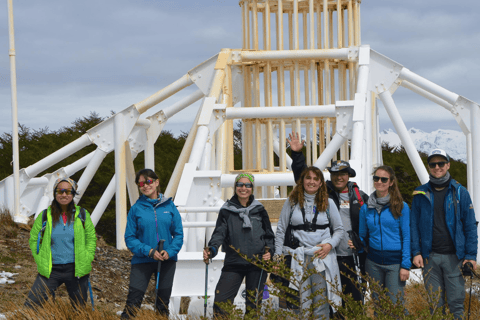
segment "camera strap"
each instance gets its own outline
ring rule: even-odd
[[[313,208],[314,216],[311,222],[312,225],[316,225],[316,223],[318,216],[319,212],[316,207],[315,205]],[[306,223],[307,225],[308,221],[306,221],[306,217],[305,208],[303,207],[301,207],[302,217],[303,215],[303,221],[305,225]]]

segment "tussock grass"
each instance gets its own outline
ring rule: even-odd
[[[1,209],[0,207],[0,238],[13,239],[17,237],[19,231],[19,227],[13,220],[10,214],[9,210],[2,207]]]

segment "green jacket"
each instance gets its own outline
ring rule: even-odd
[[[85,209],[85,229],[80,218],[78,217],[80,210],[80,206],[75,206],[76,209],[75,214],[74,228],[75,274],[76,277],[82,277],[90,273],[96,249],[96,241],[95,228],[89,214]],[[52,269],[51,236],[52,227],[51,206],[47,211],[47,221],[45,231],[40,243],[40,249],[37,255],[37,241],[39,232],[42,228],[42,214],[39,214],[35,221],[30,234],[29,244],[34,258],[37,265],[38,273],[49,279]]]

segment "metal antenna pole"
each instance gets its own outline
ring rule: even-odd
[[[16,73],[15,50],[14,32],[13,11],[13,5],[12,0],[7,0],[9,29],[9,51],[11,75],[12,112],[12,142],[13,156],[14,182],[14,200],[13,217],[18,216],[19,214],[20,191],[19,172],[19,149],[18,126],[17,103]]]

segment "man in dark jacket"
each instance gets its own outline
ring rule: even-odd
[[[468,191],[451,177],[448,171],[450,167],[450,158],[444,150],[436,149],[429,154],[428,162],[430,177],[429,182],[417,188],[414,192],[411,215],[411,251],[414,258],[413,263],[418,267],[422,267],[425,285],[428,288],[432,287],[433,291],[441,290],[440,297],[437,306],[441,308],[447,303],[450,311],[456,319],[463,318],[465,291],[461,268],[469,261],[475,270],[478,244],[477,226],[472,202]]]
[[[341,276],[341,284],[345,288],[343,294],[351,294],[355,301],[363,301],[363,295],[346,275],[349,275],[352,279],[356,279],[356,275],[350,270],[355,270],[355,259],[353,251],[348,247],[348,231],[353,231],[357,236],[359,231],[359,215],[361,206],[368,201],[368,195],[359,189],[357,183],[348,180],[351,177],[355,177],[356,173],[354,169],[350,167],[349,163],[345,161],[332,161],[332,166],[327,168],[331,175],[331,180],[326,182],[329,197],[335,202],[340,213],[345,230],[345,235],[339,244],[336,249],[338,263]],[[307,167],[304,156],[302,152],[304,141],[300,141],[298,133],[289,134],[287,141],[290,145],[292,152],[291,156],[292,160],[292,170],[294,174],[295,181],[299,180],[302,170]],[[358,261],[361,272],[365,275],[365,266],[366,252],[358,254],[359,261]]]

